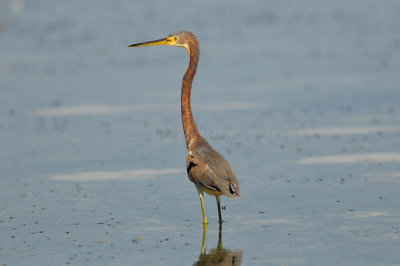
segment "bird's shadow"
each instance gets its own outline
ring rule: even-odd
[[[207,255],[206,248],[206,244],[207,224],[203,224],[203,234],[202,247],[200,255],[198,260],[192,265],[241,265],[243,253],[242,249],[238,251],[233,251],[223,248],[222,243],[222,223],[219,223],[219,230],[218,243],[216,248],[210,250]]]

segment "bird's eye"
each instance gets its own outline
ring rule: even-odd
[[[176,37],[174,37],[175,42],[178,38]]]

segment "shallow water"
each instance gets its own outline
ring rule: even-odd
[[[13,0],[0,2],[0,148],[0,263],[8,265],[190,265],[214,258],[249,265],[398,265],[400,261],[400,151],[400,59],[400,3],[396,1],[293,1],[244,1],[156,2],[23,1]],[[215,198],[206,197],[206,209],[209,222],[205,248],[202,256],[203,233],[200,205],[196,190],[186,177],[185,168],[186,151],[180,118],[180,82],[187,63],[185,50],[172,47],[126,48],[131,43],[161,38],[179,30],[191,30],[197,34],[201,47],[201,56],[192,96],[194,115],[202,135],[229,160],[240,182],[243,198],[239,200],[222,199],[224,224],[219,230]]]

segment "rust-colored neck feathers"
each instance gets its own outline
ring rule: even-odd
[[[188,148],[191,141],[195,141],[201,136],[194,121],[193,114],[192,115],[190,100],[192,84],[194,77],[195,76],[199,58],[199,43],[194,34],[186,47],[189,54],[189,64],[186,72],[183,77],[181,93],[181,104],[182,120],[185,137],[186,143]]]

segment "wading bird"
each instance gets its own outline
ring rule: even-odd
[[[199,43],[196,37],[192,32],[184,31],[172,34],[165,38],[157,40],[133,44],[128,47],[136,47],[156,45],[167,45],[171,46],[184,47],[187,51],[189,55],[189,62],[188,67],[183,77],[181,92],[181,109],[182,121],[188,153],[186,160],[187,173],[189,178],[195,185],[198,191],[201,203],[203,218],[203,223],[207,225],[207,220],[204,205],[203,192],[216,197],[218,208],[219,220],[220,224],[222,221],[220,201],[220,196],[224,195],[231,198],[241,197],[239,185],[237,180],[227,160],[208,143],[200,134],[194,121],[191,109],[190,99],[192,84],[197,68],[199,57]]]

